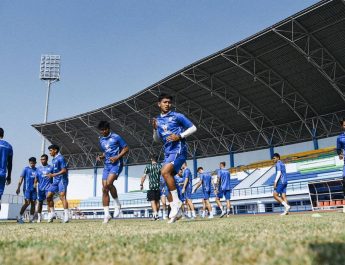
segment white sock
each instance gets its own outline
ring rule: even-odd
[[[284,201],[283,200],[282,204],[286,209],[288,206],[288,204]]]
[[[157,212],[153,212],[153,217],[157,217],[158,216]]]
[[[213,216],[213,212],[211,212],[213,211],[209,212],[209,216]]]
[[[120,206],[120,202],[118,198],[116,198],[115,200],[114,198],[115,206]]]
[[[105,216],[109,216],[110,215],[109,212],[109,206],[105,206],[104,209]]]
[[[64,215],[68,217],[68,209],[64,209]]]
[[[34,219],[34,215],[30,215],[30,220],[33,220]]]
[[[165,210],[162,210],[162,215],[165,216],[166,214]]]
[[[55,212],[54,208],[52,209],[51,210],[51,217],[54,217],[55,216]]]
[[[195,211],[193,211],[191,212],[193,217],[196,217],[196,215]]]
[[[38,217],[41,217],[41,213],[37,213]]]
[[[174,189],[176,190],[170,191],[172,196],[172,200],[174,200],[171,202],[177,203],[175,202],[179,201],[177,190],[178,189]]]

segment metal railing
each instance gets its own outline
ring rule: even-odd
[[[24,197],[20,195],[4,194],[2,196],[1,203],[7,203],[18,204],[22,204],[24,201]]]

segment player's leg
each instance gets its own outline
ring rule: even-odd
[[[220,200],[224,195],[222,190],[219,190],[218,195],[217,193],[216,198],[215,200],[218,207],[219,207],[221,211],[220,218],[224,217],[224,216],[226,213]]]
[[[202,204],[202,216],[200,217],[205,218],[206,216],[206,203],[204,198],[202,201],[203,206]]]
[[[40,223],[42,219],[42,212],[43,204],[43,200],[41,200],[41,197],[37,202],[37,222]]]
[[[102,179],[102,200],[104,211],[104,219],[103,223],[108,223],[111,218],[111,216],[109,210],[109,205],[110,201],[109,190],[106,179]]]
[[[282,199],[284,203],[285,201],[285,204],[283,204],[285,207],[285,213],[288,214],[289,210],[290,212],[291,207],[288,203],[286,195],[286,188],[285,188],[284,192],[285,190],[285,192],[282,193]]]
[[[31,195],[30,191],[25,191],[24,194],[24,202],[22,206],[19,214],[18,223],[24,223],[24,220],[23,215],[25,211],[30,204]]]
[[[6,180],[6,178],[4,177],[0,177],[0,212],[1,210],[1,204],[2,194],[3,196]]]
[[[167,199],[169,202],[173,202],[173,195],[171,194],[175,194],[174,195],[175,200],[179,200],[178,197],[177,191],[174,178],[173,175],[175,171],[174,170],[174,165],[170,163],[168,163],[164,165],[161,170],[161,173],[166,182],[169,192],[168,191]]]
[[[109,190],[111,195],[114,200],[114,213],[113,217],[116,218],[120,215],[120,211],[121,207],[120,200],[119,202],[117,190],[113,183],[114,183],[115,180],[117,180],[119,173],[118,169],[115,169],[116,172],[112,172],[108,175],[106,185],[107,185],[107,189]]]
[[[33,222],[34,218],[35,210],[36,200],[31,200],[30,203],[31,206],[30,211],[30,217],[29,222]]]
[[[51,186],[48,191],[47,194],[47,202],[50,212],[49,210],[48,217],[48,222],[52,222],[54,217],[55,217],[54,202],[53,198],[55,193],[53,190],[53,186]]]
[[[160,199],[161,197],[162,209],[162,217],[164,221],[167,217],[166,214],[166,207],[167,209],[166,201],[166,197],[164,193],[163,196],[161,192],[161,196]]]
[[[227,190],[224,194],[226,201],[226,205],[227,211],[226,209],[227,217],[231,216],[230,215],[231,211],[231,205],[230,201],[231,195],[231,190]]]
[[[64,210],[64,217],[63,221],[64,223],[68,223],[69,221],[69,209],[67,197],[67,192],[68,180],[66,179],[62,179],[59,183],[59,196],[63,206]]]
[[[207,218],[212,219],[213,217],[213,215],[211,203],[210,204],[209,198],[205,201],[207,209],[209,213],[209,217]]]

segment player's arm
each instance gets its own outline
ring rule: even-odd
[[[184,183],[183,182],[183,187],[181,192],[183,193],[181,194],[185,193],[186,188],[189,180],[189,177],[186,177]]]
[[[63,167],[65,168],[62,168],[59,172],[55,173],[49,173],[45,176],[52,178],[57,176],[62,175],[67,173],[67,168]]]
[[[340,160],[342,160],[344,158],[343,154],[343,150],[341,140],[340,142],[340,137],[337,138],[336,150]]]
[[[200,180],[196,185],[192,193],[195,193],[199,188],[202,184],[202,180]]]
[[[155,119],[152,120],[153,132],[153,138],[154,142],[160,142],[160,137],[158,131],[158,129],[157,120]]]
[[[103,160],[105,157],[105,153],[101,153],[103,154],[97,155],[96,160],[99,161]]]
[[[274,190],[276,190],[277,184],[281,176],[281,171],[280,170],[276,172],[276,177],[274,183]]]
[[[13,156],[11,154],[9,157],[8,155],[7,166],[7,173],[8,171],[7,175],[6,180],[6,185],[10,185],[11,181],[12,165]]]
[[[177,115],[177,119],[182,126],[182,127],[186,129],[185,131],[178,135],[174,134],[172,134],[167,137],[167,141],[179,141],[191,135],[197,131],[197,129],[195,125],[188,119],[182,114]]]
[[[147,176],[145,173],[141,178],[140,190],[143,190],[143,186]]]
[[[114,157],[110,157],[111,164],[112,163],[114,163],[120,159],[125,155],[128,153],[129,149],[127,145],[125,146],[124,146],[120,153],[116,156]]]
[[[20,192],[20,188],[23,182],[24,178],[23,176],[20,176],[17,189],[16,192],[16,193],[18,196]]]

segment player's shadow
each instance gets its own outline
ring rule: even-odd
[[[345,243],[336,243],[330,242],[328,243],[310,244],[310,248],[311,250],[314,254],[315,260],[314,258],[313,264],[332,265],[340,265],[345,264]]]

